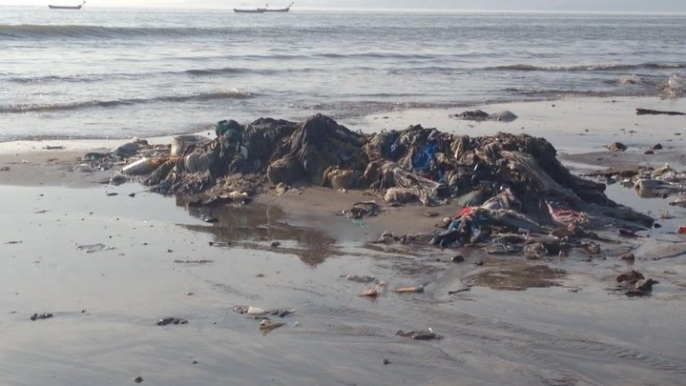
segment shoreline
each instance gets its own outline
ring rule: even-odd
[[[6,335],[0,355],[0,379],[9,384],[23,384],[30,372],[33,383],[51,384],[76,382],[121,385],[139,376],[154,384],[245,384],[308,385],[331,384],[421,384],[452,385],[458,377],[467,385],[490,383],[545,384],[565,379],[573,382],[646,379],[665,384],[677,384],[686,370],[682,305],[686,298],[686,242],[674,230],[686,221],[686,210],[668,206],[668,200],[638,198],[632,190],[616,184],[607,186],[609,198],[654,216],[667,209],[675,217],[658,220],[662,228],[648,230],[617,245],[606,244],[598,255],[584,253],[530,260],[520,256],[491,256],[476,248],[447,249],[370,243],[386,230],[401,234],[429,232],[442,218],[457,211],[455,204],[428,208],[414,203],[358,222],[336,214],[360,200],[380,199],[365,191],[340,192],[319,186],[290,191],[280,196],[269,190],[249,205],[220,207],[209,212],[218,222],[203,222],[204,208],[189,208],[176,199],[149,192],[136,182],[113,187],[106,184],[114,171],[85,172],[73,171],[84,151],[109,149],[122,142],[48,141],[0,144],[0,165],[11,169],[0,173],[0,200],[9,204],[0,223],[6,231],[0,240],[0,270],[10,273],[1,283],[0,328]],[[667,159],[677,170],[683,169],[682,137],[674,135],[686,117],[635,117],[635,107],[655,107],[659,102],[628,100],[613,102],[564,101],[484,106],[488,113],[508,108],[521,118],[510,123],[457,121],[447,117],[452,111],[423,110],[365,117],[357,126],[403,129],[412,123],[481,137],[501,130],[547,137],[558,150],[558,157],[578,174],[603,167],[647,163],[660,167]],[[632,268],[660,281],[650,297],[631,299],[611,289],[615,276]],[[295,309],[295,315],[275,320],[286,324],[263,337],[257,322],[230,310],[238,304],[271,309]],[[347,280],[348,275],[371,275],[388,283],[388,290],[372,300],[358,296],[372,286]],[[396,335],[397,330],[424,330],[430,327],[443,337],[435,342],[419,342]],[[187,319],[188,325],[157,327],[155,321],[168,317]],[[621,140],[630,148],[624,153],[611,153],[602,147]],[[423,293],[398,294],[393,289],[421,285]],[[103,244],[104,249],[85,254],[78,246]],[[31,322],[30,314],[53,313],[55,318]],[[665,149],[649,156],[642,153],[659,141]],[[637,259],[631,265],[617,257],[632,250]],[[151,139],[151,143],[168,143],[168,137]],[[44,146],[65,146],[59,150],[43,150]],[[465,261],[451,261],[460,254]]]
[[[541,125],[546,123],[540,120],[541,116],[548,113],[546,108],[553,106],[570,104],[581,110],[590,109],[596,104],[611,104],[619,106],[634,106],[659,110],[675,109],[686,111],[686,103],[683,98],[671,99],[663,99],[656,96],[573,96],[560,96],[548,99],[508,101],[489,101],[482,103],[457,103],[450,107],[405,107],[358,116],[336,119],[343,125],[355,130],[359,129],[368,132],[389,129],[389,124],[396,124],[393,129],[400,129],[412,124],[421,124],[427,127],[436,127],[442,131],[457,126],[460,122],[447,116],[463,111],[480,109],[495,112],[504,110],[521,111],[532,116],[523,115],[524,124],[532,125],[536,131],[547,132]],[[89,150],[114,147],[131,139],[131,136],[111,138],[63,138],[45,137],[16,139],[0,141],[0,155],[13,152],[33,152],[42,150],[35,145],[52,146],[67,146],[72,150]],[[203,131],[185,131],[149,137],[138,136],[154,143],[169,143],[172,138],[179,135],[213,135],[214,126],[210,125]],[[490,131],[494,128],[514,129],[521,119],[507,124],[496,122],[477,122]],[[474,122],[462,121],[463,127],[473,126]],[[252,117],[251,120],[238,123],[247,124],[261,117]],[[217,120],[232,118],[216,116]],[[634,111],[627,111],[627,115],[634,115]],[[606,121],[601,125],[607,125]],[[564,112],[569,115],[570,111]]]

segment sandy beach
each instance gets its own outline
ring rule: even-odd
[[[581,254],[530,261],[522,257],[492,256],[478,250],[452,250],[433,247],[371,244],[386,230],[398,234],[432,234],[437,224],[460,209],[455,203],[429,208],[415,204],[396,209],[385,205],[381,215],[354,222],[339,213],[358,201],[383,199],[371,191],[337,191],[321,187],[306,187],[280,196],[270,190],[248,205],[219,207],[210,212],[219,222],[207,224],[201,211],[173,198],[149,192],[141,184],[108,185],[113,172],[85,169],[77,159],[88,151],[108,150],[124,141],[53,140],[0,142],[0,201],[4,204],[0,220],[0,294],[0,383],[10,385],[128,385],[141,376],[145,385],[472,385],[495,384],[524,385],[679,385],[686,375],[686,239],[675,230],[686,223],[686,209],[669,205],[669,199],[645,199],[619,184],[608,185],[608,197],[657,219],[659,227],[606,247],[598,255]],[[563,164],[578,175],[610,167],[641,165],[686,170],[683,148],[686,125],[684,116],[636,116],[636,107],[686,112],[686,102],[644,98],[571,98],[562,100],[477,106],[490,113],[508,109],[520,117],[512,122],[467,122],[449,118],[460,109],[410,109],[339,121],[351,129],[367,132],[405,128],[412,123],[475,137],[507,132],[543,137],[554,145]],[[659,281],[648,298],[629,298],[613,290],[615,277],[631,267]],[[257,321],[231,310],[236,305],[296,311],[279,321],[285,325],[264,335]],[[348,275],[369,275],[388,283],[388,290],[372,300],[360,296],[370,285],[347,280]],[[395,335],[398,330],[424,330],[430,328],[442,337],[426,343]],[[394,288],[423,285],[424,293],[400,294]],[[187,320],[187,324],[156,326],[158,320],[169,317]],[[617,141],[627,145],[626,152],[611,152],[605,147]],[[632,265],[618,258],[629,251],[637,257]],[[30,321],[32,314],[52,313],[49,319]],[[152,138],[152,143],[167,143],[171,138]],[[644,154],[658,143],[664,149]],[[465,262],[450,261],[460,253]]]

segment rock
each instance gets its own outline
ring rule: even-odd
[[[121,185],[129,181],[127,177],[120,174],[116,174],[116,175],[110,178],[109,183],[110,185],[117,186]]]
[[[623,283],[627,283],[633,285],[634,285],[639,281],[644,279],[644,275],[639,272],[635,270],[631,270],[631,271],[621,274],[616,277],[616,282],[621,284]]]
[[[382,363],[383,365],[387,365],[391,363],[390,360],[386,359],[382,359]]]
[[[608,146],[608,149],[613,152],[622,152],[627,150],[627,146],[619,142],[616,142]]]
[[[663,146],[662,145],[658,143],[659,144],[654,145],[652,148],[652,150],[663,150]]]
[[[145,380],[140,376],[139,376],[135,378],[134,379],[133,381],[137,383],[141,383]]]
[[[644,292],[647,292],[652,291],[652,287],[654,284],[658,284],[659,282],[653,279],[649,278],[648,279],[644,279],[637,282],[635,286],[637,290]]]
[[[462,263],[466,260],[465,259],[462,255],[456,255],[458,256],[454,256],[451,260],[451,262],[456,263]]]
[[[648,150],[643,153],[646,155],[653,155],[654,153],[654,151],[652,150]]]
[[[649,278],[640,280],[631,288],[625,292],[625,295],[629,297],[640,297],[650,295],[654,284],[658,284],[659,282],[655,280]]]
[[[275,241],[271,243],[271,247],[273,248],[277,248],[282,244],[279,241]]]
[[[8,166],[2,166],[4,167],[0,167],[0,172],[10,171],[10,167]]]

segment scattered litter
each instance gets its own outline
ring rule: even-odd
[[[33,314],[30,318],[31,321],[42,320],[53,318],[54,315],[50,313],[45,313],[39,314],[35,313],[37,314]]]
[[[208,214],[204,214],[201,216],[201,220],[206,223],[218,223],[219,221],[220,220]]]
[[[261,316],[269,314],[267,313],[269,312],[265,310],[257,307],[250,306],[247,311],[247,315],[252,316]]]
[[[510,122],[515,120],[519,117],[513,113],[509,111],[504,111],[497,113],[490,114],[481,110],[474,110],[472,111],[465,111],[458,114],[450,115],[451,118],[462,120],[467,120],[480,122],[481,121],[491,121]]]
[[[252,318],[261,318],[269,316],[274,316],[284,318],[293,314],[296,312],[296,309],[283,309],[267,310],[257,307],[251,306],[247,306],[238,305],[231,307],[232,311],[240,314],[244,314]]]
[[[122,174],[130,176],[135,176],[148,175],[154,171],[169,159],[164,157],[160,157],[152,158],[145,157],[126,166],[122,170]]]
[[[200,260],[174,260],[174,263],[181,264],[197,264],[199,265],[212,263],[213,262],[212,260],[202,259]]]
[[[415,202],[434,208],[456,202],[465,208],[449,218],[440,232],[403,236],[383,235],[379,243],[423,243],[445,248],[453,248],[478,246],[493,254],[524,254],[532,258],[564,255],[569,248],[579,248],[598,254],[599,246],[585,241],[593,236],[589,229],[605,228],[643,230],[653,226],[654,219],[611,201],[604,192],[606,177],[617,177],[607,173],[601,182],[588,181],[572,174],[558,159],[556,149],[545,139],[522,134],[499,133],[491,136],[475,137],[447,133],[417,125],[403,129],[370,134],[352,131],[320,113],[299,123],[265,118],[244,126],[230,120],[219,122],[216,127],[217,138],[199,141],[188,146],[177,142],[171,155],[170,147],[158,148],[138,139],[122,145],[103,157],[97,156],[87,163],[100,170],[122,165],[122,158],[128,159],[127,172],[135,166],[145,167],[142,182],[153,191],[164,194],[176,194],[191,206],[202,207],[233,203],[248,204],[254,196],[273,187],[279,195],[298,183],[341,189],[368,189],[394,206]],[[624,178],[639,190],[686,192],[678,181],[681,175],[668,167],[653,171],[642,168]],[[344,212],[356,226],[365,227],[364,218],[381,214],[382,207],[374,201],[356,202],[351,209]],[[516,117],[511,113],[489,114],[479,110],[458,115],[460,119],[507,120]],[[559,228],[575,227],[579,230],[560,237],[550,234]],[[384,290],[381,286],[369,289],[364,296],[375,297]]]
[[[117,196],[120,193],[112,192],[108,192],[105,194],[109,197]]]
[[[436,340],[442,338],[430,328],[426,330],[422,331],[407,331],[399,330],[395,335],[408,338],[415,340]]]
[[[629,297],[640,297],[650,295],[654,284],[659,284],[659,282],[649,278],[645,278],[643,274],[635,270],[632,270],[628,272],[617,276],[616,281],[619,285],[618,290],[624,291],[625,295]]]
[[[421,286],[411,287],[404,287],[396,288],[393,292],[400,293],[423,293],[424,291],[424,287],[422,284]]]
[[[456,290],[448,291],[448,295],[453,295],[461,293],[470,291],[471,290],[471,286],[467,286]]]
[[[156,323],[157,326],[178,325],[181,325],[188,324],[188,320],[187,319],[168,317],[167,318],[163,318],[158,320]]]
[[[64,150],[64,146],[52,146],[49,145],[42,148],[45,150]]]
[[[285,323],[277,322],[272,322],[270,319],[266,318],[261,321],[259,325],[259,329],[264,332],[265,331],[271,331],[285,325]]]
[[[343,211],[343,215],[353,219],[359,220],[365,217],[372,217],[376,216],[380,213],[381,209],[379,205],[374,201],[367,201],[363,202],[358,202],[354,204],[352,208],[346,211]]]
[[[228,242],[216,242],[210,241],[208,244],[209,246],[214,247],[228,247],[232,245],[232,243]]]
[[[117,174],[109,179],[109,184],[113,186],[118,186],[123,184],[129,181],[127,177],[120,174]]]
[[[632,263],[635,261],[635,257],[633,253],[625,253],[620,256],[619,259],[626,262]]]
[[[3,243],[6,245],[14,245],[21,244],[24,242],[22,241],[10,241]]]
[[[290,186],[283,183],[278,183],[275,189],[275,191],[277,194],[278,195],[282,195],[286,193],[287,191],[291,189],[291,187]]]
[[[636,114],[639,115],[664,115],[679,116],[686,115],[686,113],[679,112],[673,111],[663,111],[648,109],[641,108],[637,108],[636,110]]]
[[[88,254],[95,253],[95,252],[112,250],[116,249],[113,247],[109,247],[104,244],[98,243],[96,244],[91,244],[77,245],[77,250],[84,252]]]
[[[352,275],[346,275],[345,278],[349,281],[366,284],[370,283],[374,283],[378,282],[376,278],[376,277],[369,275],[364,276]]]

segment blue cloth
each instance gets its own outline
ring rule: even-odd
[[[438,146],[434,144],[427,144],[421,148],[418,152],[413,155],[412,160],[412,166],[414,171],[426,172],[430,170],[432,165],[434,162],[436,153]]]

